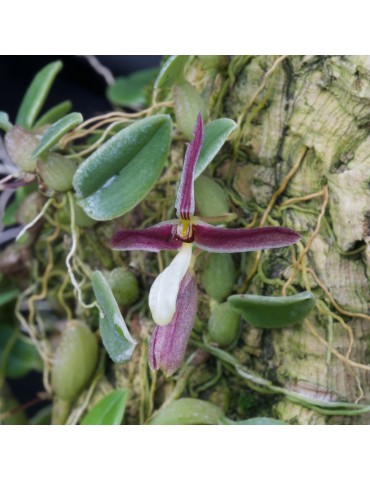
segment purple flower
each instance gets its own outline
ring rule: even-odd
[[[152,370],[162,369],[168,376],[172,375],[182,364],[187,346],[193,326],[196,314],[197,306],[197,286],[195,276],[193,271],[188,271],[185,275],[181,282],[176,303],[176,310],[171,322],[164,326],[156,326],[150,341],[148,356],[149,364]]]
[[[154,281],[149,294],[149,306],[157,326],[150,340],[150,365],[152,369],[160,368],[170,375],[180,367],[184,357],[186,347],[194,321],[196,310],[196,296],[195,279],[192,267],[192,245],[211,252],[240,252],[283,247],[297,242],[300,237],[296,232],[284,227],[268,227],[248,229],[244,228],[230,229],[209,225],[194,215],[195,206],[194,197],[194,172],[203,142],[203,124],[201,115],[199,114],[195,125],[193,141],[188,146],[185,157],[183,171],[175,205],[177,216],[176,220],[166,221],[142,230],[121,230],[116,232],[112,239],[112,248],[119,250],[143,250],[155,252],[162,250],[180,250],[172,262]]]

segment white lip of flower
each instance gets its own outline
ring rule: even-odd
[[[152,286],[149,295],[149,306],[154,320],[158,325],[163,326],[167,324],[171,321],[176,310],[176,302],[180,284],[190,265],[192,256],[192,244],[183,243],[181,248],[168,267],[164,269],[162,273],[157,277]]]

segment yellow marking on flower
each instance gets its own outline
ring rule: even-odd
[[[190,224],[189,220],[183,220],[182,225],[182,237],[185,238],[187,237],[188,228],[189,222]]]
[[[177,238],[186,243],[190,243],[193,242],[193,223],[191,219],[181,219],[178,223],[177,227],[176,236]]]

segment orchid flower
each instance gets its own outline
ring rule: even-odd
[[[195,208],[194,193],[194,171],[202,147],[204,132],[201,114],[199,114],[195,125],[193,141],[187,147],[182,175],[175,205],[177,219],[163,222],[143,230],[118,230],[112,238],[112,248],[119,250],[142,250],[156,252],[163,250],[175,250],[179,251],[170,264],[154,281],[149,294],[149,305],[153,318],[157,326],[151,338],[149,350],[149,362],[152,369],[162,368],[168,375],[174,373],[181,365],[196,313],[196,298],[195,277],[192,268],[192,244],[206,251],[224,253],[242,252],[283,247],[297,242],[301,236],[287,227],[235,228],[224,228],[210,225],[194,215]]]

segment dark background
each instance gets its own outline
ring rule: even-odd
[[[17,110],[25,92],[35,74],[48,63],[58,60],[63,60],[64,67],[58,75],[48,97],[44,111],[58,103],[70,99],[73,103],[73,110],[82,113],[85,118],[112,109],[105,97],[105,91],[107,84],[103,77],[96,72],[84,56],[0,56],[0,110],[8,113],[11,121],[14,121]],[[104,56],[96,56],[100,62],[109,69],[115,77],[129,74],[141,69],[159,66],[162,56]]]
[[[0,56],[0,111],[8,112],[10,120],[14,122],[19,105],[32,79],[37,72],[48,63],[61,59],[64,65],[51,89],[44,107],[44,111],[62,101],[71,100],[73,104],[73,111],[81,112],[85,118],[109,111],[113,108],[104,96],[107,84],[103,76],[96,72],[84,56]],[[159,66],[162,56],[97,56],[98,60],[111,71],[115,77],[129,74],[142,69]],[[43,391],[42,379],[40,373],[32,372],[19,380],[7,380],[15,396],[21,404],[26,404],[36,398],[37,393]],[[25,412],[30,419],[39,409],[49,402],[42,402],[28,408]]]

